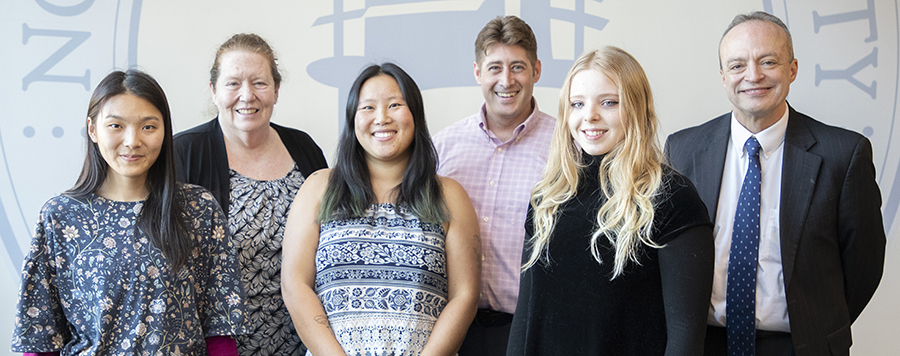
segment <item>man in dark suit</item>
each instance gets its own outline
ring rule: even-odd
[[[670,165],[693,180],[715,224],[716,266],[706,342],[706,355],[847,355],[852,344],[850,327],[874,294],[882,276],[886,240],[880,208],[882,199],[876,182],[870,141],[857,133],[824,124],[794,110],[786,101],[790,85],[797,76],[798,61],[794,58],[790,32],[778,18],[762,12],[736,16],[719,43],[720,73],[733,111],[703,124],[670,135],[665,146]]]

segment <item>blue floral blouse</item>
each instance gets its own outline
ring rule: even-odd
[[[28,255],[24,261],[22,287],[19,296],[12,346],[12,352],[45,352],[60,351],[62,355],[206,355],[205,337],[241,334],[244,315],[243,293],[235,248],[226,232],[226,218],[211,194],[201,187],[186,184],[182,189],[185,200],[184,222],[195,244],[188,265],[179,271],[173,271],[160,250],[152,245],[135,223],[144,202],[117,202],[95,195],[83,200],[61,195],[51,199],[43,206]]]

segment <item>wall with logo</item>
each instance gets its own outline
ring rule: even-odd
[[[476,111],[483,100],[473,76],[474,38],[485,22],[498,15],[515,14],[526,20],[536,32],[544,72],[534,92],[540,109],[556,116],[559,88],[573,60],[585,50],[613,44],[630,52],[642,63],[650,78],[662,124],[661,139],[678,129],[698,124],[730,110],[718,73],[717,46],[722,32],[735,14],[761,9],[782,17],[791,29],[800,70],[788,99],[795,108],[825,122],[862,133],[872,140],[877,176],[884,201],[884,223],[891,241],[897,237],[896,221],[900,200],[900,131],[897,124],[898,76],[898,5],[896,0],[745,0],[737,1],[593,0],[482,0],[426,1],[397,0],[269,1],[16,0],[0,3],[0,105],[6,113],[0,120],[0,273],[0,323],[0,350],[8,350],[19,279],[19,268],[42,202],[74,184],[83,158],[85,112],[91,90],[110,70],[137,66],[155,76],[168,94],[176,133],[211,119],[215,114],[208,87],[209,71],[217,46],[235,32],[255,32],[267,39],[277,52],[284,79],[272,121],[307,131],[332,159],[348,88],[360,69],[369,62],[394,61],[407,70],[422,88],[432,133]],[[900,250],[889,242],[885,275],[873,300],[854,326],[854,355],[887,355],[900,347],[896,332],[900,313]]]

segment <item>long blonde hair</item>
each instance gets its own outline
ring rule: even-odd
[[[559,116],[552,141],[547,166],[541,179],[532,191],[531,204],[533,211],[534,234],[529,241],[532,249],[529,259],[522,267],[524,271],[539,262],[549,263],[548,249],[552,232],[555,226],[559,206],[575,195],[579,177],[578,170],[584,167],[580,162],[581,154],[568,127],[568,119],[571,107],[569,99],[571,83],[574,75],[584,70],[596,70],[608,76],[618,87],[621,126],[625,137],[607,153],[599,169],[600,186],[607,200],[597,212],[597,228],[593,233],[591,241],[591,254],[602,265],[598,238],[605,236],[616,248],[612,279],[622,274],[628,260],[637,263],[641,244],[656,248],[660,247],[651,240],[654,215],[654,202],[662,182],[662,156],[657,137],[658,124],[649,83],[641,66],[630,54],[616,47],[605,47],[599,50],[585,53],[575,63],[568,73],[560,95]]]

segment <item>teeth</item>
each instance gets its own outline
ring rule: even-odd
[[[387,138],[392,136],[395,134],[392,132],[378,132],[374,133],[374,136],[380,138]]]
[[[502,98],[509,98],[513,97],[518,94],[518,91],[514,92],[505,93],[499,92],[495,92],[496,94]]]
[[[238,109],[237,112],[244,115],[248,115],[254,113],[258,111],[257,109]]]
[[[586,136],[595,137],[595,136],[599,136],[606,132],[607,131],[601,130],[586,130],[584,131],[583,131]]]

